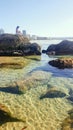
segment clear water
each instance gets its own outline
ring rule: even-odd
[[[24,93],[26,94],[18,95],[14,94],[0,91],[0,103],[1,103],[7,106],[12,113],[12,114],[21,119],[25,119],[25,123],[11,123],[3,124],[2,126],[2,130],[23,130],[21,129],[25,126],[27,126],[26,130],[61,130],[61,125],[63,121],[68,115],[68,111],[73,108],[73,102],[67,99],[70,95],[69,93],[71,89],[73,92],[73,69],[65,69],[61,70],[57,68],[53,67],[47,63],[55,57],[49,57],[45,54],[42,54],[41,57],[41,61],[34,61],[24,68],[22,69],[15,69],[17,70],[9,69],[0,69],[0,87],[6,87],[10,84],[16,81],[21,81],[25,79],[24,86],[28,85],[30,85],[30,84],[32,80],[32,88]],[[46,93],[49,87],[47,86],[51,86],[55,88],[60,91],[64,92],[66,95],[67,96],[60,98],[62,97],[55,98],[57,97],[51,98],[45,98],[41,100],[40,101],[40,97],[41,95]],[[44,41],[36,41],[41,47],[43,49],[47,49],[47,47],[51,44],[56,44],[60,42],[61,41],[56,40],[52,40],[46,41],[42,40]]]
[[[63,77],[69,78],[73,78],[73,69],[62,69],[64,70],[60,69],[59,69],[55,67],[50,66],[48,63],[50,60],[56,59],[57,58],[50,56],[51,57],[47,56],[49,55],[43,54],[41,56],[41,62],[40,60],[41,64],[41,65],[32,70],[41,70],[49,72],[53,73],[52,74],[52,76]],[[38,41],[35,41],[40,44],[39,45],[41,46],[42,50],[45,49],[46,50],[49,45],[52,44],[56,44],[62,41],[60,40],[52,40],[46,41],[48,40],[44,41],[41,41],[40,39],[39,43]]]
[[[41,57],[41,61],[31,61],[33,62],[29,64],[29,65],[22,69],[15,69],[17,70],[10,69],[0,69],[0,80],[1,86],[5,85],[4,86],[8,83],[18,80],[23,79],[25,75],[31,73],[29,72],[40,70],[45,71],[49,73],[50,71],[52,74],[52,76],[63,77],[69,78],[73,78],[73,69],[67,69],[61,70],[57,68],[51,66],[47,63],[51,60],[56,58],[54,57],[49,57],[48,55],[44,54],[42,54]],[[48,49],[46,48],[51,44],[56,44],[60,42],[59,40],[49,40],[43,41],[45,40],[41,41],[41,40],[39,41],[30,41],[32,42],[36,42],[41,46],[42,50],[44,49]]]

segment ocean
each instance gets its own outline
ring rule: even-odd
[[[55,67],[50,66],[48,62],[53,59],[55,59],[58,57],[49,56],[45,54],[42,54],[41,56],[41,60],[39,61],[33,61],[25,67],[21,69],[0,69],[0,87],[6,87],[15,82],[22,81],[24,81],[24,87],[30,86],[30,90],[29,88],[25,93],[20,95],[11,93],[9,92],[1,91],[0,89],[0,103],[5,105],[10,111],[13,115],[14,116],[18,117],[17,118],[25,120],[25,122],[9,122],[2,124],[1,129],[2,130],[23,130],[23,128],[27,130],[65,130],[65,125],[63,129],[63,126],[64,120],[68,118],[69,117],[69,113],[68,112],[73,109],[73,99],[72,101],[73,95],[73,69],[59,69]],[[62,40],[38,40],[36,41],[30,41],[32,42],[36,42],[41,46],[42,50],[47,48],[50,44],[56,44],[60,42]]]

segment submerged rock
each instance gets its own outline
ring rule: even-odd
[[[0,87],[0,91],[7,93],[16,94],[22,94],[22,92],[19,87],[16,83],[13,83],[11,86],[7,87]]]
[[[49,64],[55,67],[57,67],[61,69],[68,68],[73,68],[73,58],[59,58],[61,59],[57,59],[55,60],[49,61]]]
[[[44,72],[44,71],[37,71],[32,73],[26,77],[24,78],[24,80],[22,80],[12,83],[12,85],[9,86],[9,90],[11,90],[11,92],[9,91],[10,93],[22,94],[31,89],[31,88],[35,88],[41,85],[43,86],[43,85],[46,85],[48,83],[48,80],[50,76],[50,74],[47,73],[47,72]],[[14,91],[12,91],[14,89]],[[10,87],[12,87],[10,88]],[[12,89],[12,90],[11,89]]]
[[[59,90],[56,89],[58,88],[53,87],[49,88],[49,91],[48,89],[46,93],[41,95],[40,98],[40,99],[47,98],[62,98],[66,96],[67,95],[63,92]]]

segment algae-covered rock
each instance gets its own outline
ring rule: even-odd
[[[1,56],[0,59],[0,68],[7,68],[16,69],[20,69],[24,67],[29,63],[30,63],[31,59],[28,59],[24,57],[11,57],[5,56],[7,57]]]
[[[15,69],[21,69],[30,63],[30,62],[35,61],[40,61],[41,57],[36,55],[31,55],[33,56],[23,56],[25,57],[21,56],[23,57],[19,56],[20,57],[14,56],[9,57],[11,56],[1,56],[0,59],[0,68],[6,68],[10,69],[8,68]]]

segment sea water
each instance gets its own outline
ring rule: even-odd
[[[51,60],[55,58],[54,57],[50,57],[45,54],[42,54],[41,56],[41,60],[39,61],[34,61],[22,69],[15,69],[17,70],[9,69],[0,69],[0,87],[6,87],[10,84],[16,81],[23,80],[25,79],[26,81],[24,85],[25,86],[27,81],[28,81],[27,85],[31,85],[30,84],[32,80],[31,88],[24,94],[20,95],[9,93],[4,91],[0,91],[0,103],[1,103],[8,107],[8,108],[12,114],[16,117],[20,119],[24,119],[25,120],[25,124],[24,122],[9,122],[2,125],[1,128],[3,130],[22,130],[23,126],[26,130],[61,130],[61,126],[64,120],[64,119],[68,117],[68,111],[72,109],[73,107],[72,101],[68,100],[68,98],[66,98],[70,96],[70,90],[72,90],[73,92],[73,69],[59,69],[51,66],[47,63]],[[36,42],[41,46],[42,50],[47,48],[50,44],[56,44],[60,42],[60,40],[46,40],[40,41],[33,41]],[[62,92],[65,93],[66,96],[62,97],[64,96],[60,97],[59,95],[57,95],[51,97],[47,96],[43,96],[43,98],[40,97],[43,95],[45,95],[50,88],[52,88]]]

